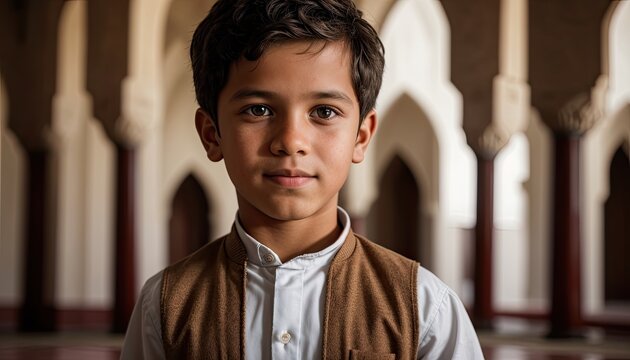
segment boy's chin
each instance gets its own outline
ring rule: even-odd
[[[311,217],[318,212],[316,208],[312,208],[312,209],[307,206],[283,206],[271,209],[264,211],[265,215],[271,219],[281,222],[298,221],[307,219]]]
[[[329,210],[331,207],[330,205],[318,206],[312,203],[308,204],[292,203],[282,203],[278,204],[266,204],[262,206],[257,206],[255,210],[250,212],[248,211],[249,215],[259,217],[258,221],[262,221],[272,223],[285,222],[300,221],[318,217]],[[332,207],[336,213],[336,205]]]

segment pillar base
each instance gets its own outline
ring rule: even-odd
[[[582,329],[574,329],[554,330],[552,329],[546,336],[547,339],[585,339],[586,337],[585,331]]]
[[[26,305],[20,311],[20,320],[18,330],[21,332],[56,332],[56,312],[54,308],[50,306],[46,306],[36,305],[32,306]]]
[[[487,331],[491,331],[495,329],[495,327],[492,319],[487,319],[483,318],[485,319],[473,319],[473,325],[475,329],[476,330]]]

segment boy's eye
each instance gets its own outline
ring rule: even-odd
[[[268,116],[272,115],[270,110],[267,106],[263,105],[254,105],[248,108],[247,108],[245,112],[251,115],[259,117],[262,116]]]
[[[319,107],[318,107],[313,111],[312,116],[314,115],[318,118],[323,119],[329,119],[333,117],[337,114],[335,110],[329,107],[325,106],[321,106]]]

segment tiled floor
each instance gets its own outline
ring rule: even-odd
[[[605,360],[613,360],[630,359],[630,337],[605,338],[582,340],[547,340],[543,336],[503,335],[491,333],[479,333],[485,358],[489,360]]]
[[[53,360],[111,360],[118,359],[123,336],[97,333],[30,334],[0,333],[0,360],[38,360],[42,359]],[[488,360],[613,360],[630,359],[630,338],[590,342],[578,341],[547,341],[539,337],[510,336],[491,334],[480,334],[484,354]]]
[[[79,346],[75,347],[51,346],[34,346],[30,347],[24,347],[4,348],[0,349],[0,359],[7,360],[20,360],[22,359],[35,360],[115,360],[119,358],[120,352],[118,348],[113,348],[94,346]]]
[[[28,334],[0,333],[0,360],[88,360],[114,360],[119,358],[122,341],[122,336],[102,333],[72,333],[50,334]]]

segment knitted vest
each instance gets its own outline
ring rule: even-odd
[[[322,359],[413,359],[417,355],[419,330],[417,300],[417,277],[418,263],[408,259],[377,245],[350,232],[331,264],[327,278],[322,340],[323,340]],[[161,296],[161,319],[163,343],[167,359],[245,359],[245,301],[247,253],[234,228],[230,234],[205,246],[193,254],[166,269],[163,273]]]

